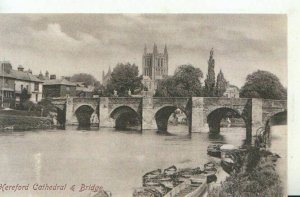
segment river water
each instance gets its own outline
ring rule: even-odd
[[[212,159],[206,153],[207,146],[214,141],[233,144],[238,146],[242,145],[245,138],[245,128],[223,128],[218,139],[213,139],[206,133],[194,133],[188,136],[187,127],[179,126],[168,128],[174,135],[165,135],[157,134],[156,131],[148,130],[142,132],[115,131],[114,129],[88,130],[79,130],[71,127],[64,130],[48,130],[17,132],[0,132],[0,184],[6,184],[10,185],[19,184],[29,184],[29,190],[13,192],[11,191],[0,191],[0,196],[31,196],[35,197],[52,196],[64,196],[85,197],[89,196],[90,191],[78,192],[82,183],[88,185],[93,184],[101,186],[106,190],[111,191],[114,197],[128,197],[132,196],[133,188],[141,186],[142,182],[142,175],[149,171],[160,168],[163,169],[175,164],[178,167],[203,167],[203,164]],[[32,187],[34,183],[51,185],[60,184],[67,184],[66,191],[34,191]],[[75,184],[75,191],[68,189]],[[281,126],[281,130],[287,128]]]

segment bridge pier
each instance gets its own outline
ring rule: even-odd
[[[204,113],[204,98],[202,97],[192,97],[192,107],[191,124],[191,132],[198,133],[203,132],[207,132],[208,128],[205,127],[207,127],[205,114]]]
[[[72,125],[73,117],[74,113],[73,115],[73,98],[66,98],[66,110],[65,108],[66,112],[65,125]]]
[[[114,121],[111,117],[110,119],[109,101],[109,98],[107,97],[102,97],[100,98],[99,109],[99,127],[106,127],[113,128],[114,126]]]
[[[252,137],[256,135],[256,131],[260,128],[264,126],[263,121],[263,106],[262,99],[254,98],[253,97],[252,101],[251,118],[251,122],[249,126],[248,124],[248,128],[247,135],[252,135]],[[246,127],[247,129],[247,126]]]
[[[143,104],[142,117],[142,129],[147,130],[153,130],[157,129],[155,117],[155,110],[153,106],[153,97],[144,97],[143,99],[142,106]]]

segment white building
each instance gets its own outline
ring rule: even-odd
[[[225,92],[224,92],[223,96],[229,98],[239,98],[239,88],[236,86],[232,85],[228,85]]]
[[[43,88],[42,83],[44,82],[42,81],[32,74],[31,70],[25,71],[24,72],[24,68],[20,65],[17,70],[14,70],[9,62],[2,62],[1,65],[3,67],[3,71],[5,75],[9,75],[10,77],[14,82],[14,87],[13,87],[15,98],[15,103],[17,106],[20,102],[20,96],[24,88],[27,89],[30,98],[29,99],[31,102],[36,103],[42,100],[42,96]]]

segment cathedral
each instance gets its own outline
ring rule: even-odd
[[[145,45],[144,52],[142,61],[143,71],[143,83],[146,88],[145,92],[144,90],[144,95],[149,96],[153,96],[155,93],[156,88],[157,90],[157,85],[158,81],[167,77],[168,73],[168,55],[167,46],[165,45],[164,51],[163,53],[159,53],[156,45],[155,43],[153,49],[152,53],[148,53],[147,51],[147,47]]]

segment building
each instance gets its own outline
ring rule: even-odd
[[[144,95],[146,95],[153,96],[157,87],[158,81],[167,77],[168,75],[168,55],[167,46],[165,45],[164,51],[163,53],[159,53],[156,45],[155,43],[153,49],[152,53],[148,53],[147,51],[147,47],[145,46],[142,60],[143,80],[142,82],[146,89],[145,88]]]
[[[12,68],[11,64],[8,62],[1,62],[1,69],[0,71],[1,81],[0,85],[1,89],[0,95],[1,99],[0,104],[1,102],[1,107],[2,107],[6,108],[11,107],[11,108],[15,106],[15,78],[11,73],[10,75],[10,71]]]
[[[91,85],[87,85],[83,82],[75,82],[76,84],[76,97],[91,98],[93,97],[93,92],[94,94],[95,87]]]
[[[111,72],[112,74],[111,70],[111,67],[109,67],[109,69],[106,75],[104,71],[102,73],[102,84],[105,88],[106,87],[108,82],[111,78]]]
[[[25,71],[24,70],[23,66],[19,65],[17,70],[13,70],[11,63],[7,61],[3,62],[1,62],[1,74],[2,80],[1,91],[1,95],[3,94],[6,99],[3,104],[7,107],[14,107],[19,105],[20,103],[20,97],[23,90],[24,89],[26,89],[28,94],[29,94],[29,100],[33,102],[34,103],[36,103],[42,100],[42,95],[43,87],[42,85],[43,81],[42,81],[35,76],[33,75],[31,70]]]
[[[56,75],[50,75],[50,79],[49,80],[45,80],[43,86],[43,97],[46,98],[56,98],[75,97],[76,95],[76,84],[69,81],[63,78],[61,79],[56,79]]]
[[[44,76],[41,71],[40,71],[39,75],[35,75],[37,78],[43,81],[45,80],[49,80],[50,79],[49,74],[50,73],[48,71],[46,71]]]
[[[231,85],[229,84],[226,89],[226,90],[223,95],[224,97],[231,98],[239,98],[239,88],[237,86]]]

